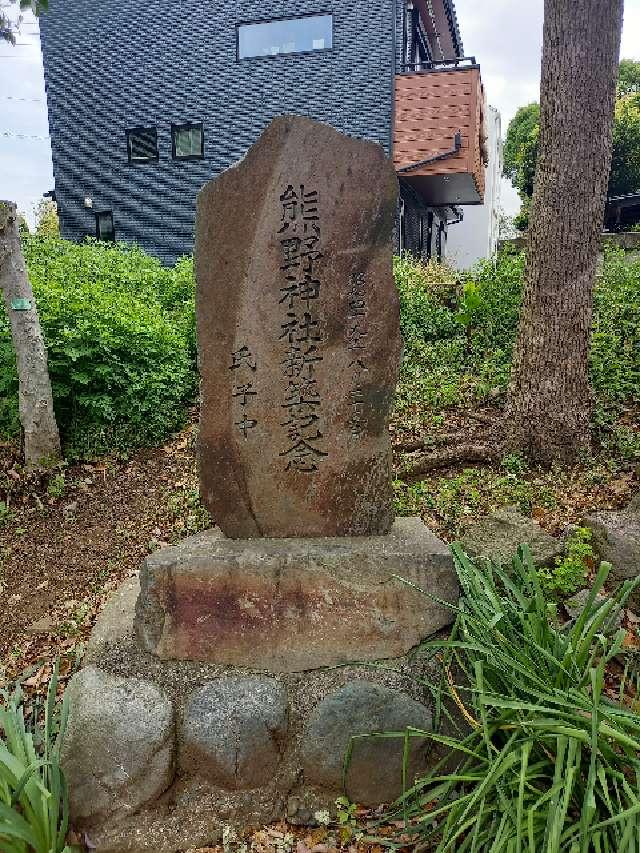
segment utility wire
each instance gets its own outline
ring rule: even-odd
[[[48,135],[45,136],[41,135],[26,134],[17,132],[7,131],[0,131],[0,136],[8,138],[13,138],[25,140],[30,140],[49,141],[51,137]]]
[[[40,98],[36,98],[20,97],[8,95],[0,95],[0,98],[16,102],[44,103],[44,99]]]

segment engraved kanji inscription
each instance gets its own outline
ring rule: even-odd
[[[248,437],[248,431],[256,427],[257,425],[257,421],[253,419],[249,419],[244,413],[242,418],[243,419],[235,424],[243,434],[245,439]]]
[[[393,232],[397,211],[398,180],[393,163],[380,145],[339,133],[330,126],[298,116],[282,116],[273,120],[244,157],[205,186],[197,198],[195,260],[198,358],[201,391],[199,451],[202,497],[227,539],[360,536],[388,534],[394,516],[389,421],[400,357],[399,297],[393,276]]]
[[[321,240],[319,193],[316,189],[289,183],[280,194],[280,223],[279,236],[282,279],[280,283],[278,301],[283,310],[278,339],[284,346],[281,364],[285,385],[281,407],[287,415],[281,423],[288,444],[279,454],[287,464],[285,470],[312,474],[329,454],[322,447],[324,437],[321,395],[314,369],[322,359],[323,331],[320,310],[323,254]]]
[[[244,408],[249,406],[258,393],[254,386],[254,380],[250,379],[257,370],[257,364],[249,347],[244,345],[231,353],[231,362],[229,369],[237,372],[231,393],[233,405],[240,407],[240,411],[233,410],[234,414],[240,416],[240,420],[234,420],[234,424],[238,429],[246,441],[249,436],[249,431],[254,429],[257,425],[257,420],[249,417]]]
[[[232,362],[229,369],[235,370],[244,367],[248,367],[251,371],[256,371],[256,363],[248,347],[244,346],[231,353]]]
[[[346,328],[346,341],[348,349],[353,356],[349,366],[353,369],[350,397],[351,408],[350,425],[352,437],[357,439],[362,435],[364,427],[365,401],[363,386],[363,377],[368,371],[366,349],[368,335],[367,328],[367,312],[365,278],[364,273],[357,273],[352,276],[349,289],[348,308]]]

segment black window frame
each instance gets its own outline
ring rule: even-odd
[[[96,240],[103,242],[116,242],[116,234],[113,213],[113,209],[106,209],[94,212],[95,218],[95,232]],[[110,216],[111,220],[111,229],[112,237],[106,238],[101,235],[100,220],[102,216]]]
[[[442,263],[444,257],[446,242],[446,227],[445,222],[441,219],[439,222],[437,230],[436,239],[437,259],[438,263]],[[442,240],[444,235],[444,241]]]
[[[429,211],[427,215],[427,261],[430,261],[432,259],[433,247],[433,233],[434,215],[433,211]]]
[[[335,47],[335,15],[333,9],[322,9],[315,11],[302,13],[295,15],[283,15],[267,18],[240,21],[236,23],[236,63],[260,60],[275,60],[280,58],[316,55],[333,51]],[[310,17],[321,17],[324,16],[331,16],[331,46],[327,47],[303,51],[293,51],[285,53],[269,54],[263,54],[252,56],[240,57],[239,49],[240,45],[240,28],[244,26],[273,23],[273,22],[299,20]]]
[[[184,122],[171,124],[171,135],[172,159],[180,162],[185,161],[201,160],[204,159],[204,121],[186,121]],[[195,155],[177,155],[176,150],[176,133],[183,130],[192,130],[198,128],[201,132],[201,146],[200,153]]]
[[[126,129],[127,151],[129,165],[140,165],[159,161],[158,130],[157,125],[140,125]],[[144,133],[148,135],[152,130],[155,135],[155,156],[145,157],[146,158],[132,157],[131,143],[130,140],[132,135],[137,133],[140,134]]]

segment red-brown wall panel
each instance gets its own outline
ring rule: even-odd
[[[462,145],[457,154],[403,174],[406,178],[444,174],[466,173],[472,175],[478,193],[482,196],[484,188],[484,170],[480,148],[480,138],[483,131],[484,98],[479,68],[474,67],[431,71],[397,75],[395,90],[394,163],[399,169],[453,149],[455,132],[460,131]]]

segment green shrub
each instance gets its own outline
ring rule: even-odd
[[[494,261],[481,262],[458,283],[455,273],[445,266],[418,263],[406,256],[395,260],[395,274],[400,296],[402,333],[405,347],[398,392],[397,412],[401,417],[417,406],[436,409],[463,404],[505,392],[509,381],[513,347],[516,339],[525,261],[524,253],[505,251]],[[629,262],[622,250],[612,249],[607,252],[596,282],[594,297],[594,317],[590,359],[591,378],[596,398],[595,425],[611,428],[616,416],[624,404],[640,401],[640,261]]]
[[[3,305],[0,305],[0,437],[12,437],[19,434],[20,426],[18,411],[16,363],[10,333],[9,322]]]
[[[591,376],[600,416],[606,419],[607,413],[618,411],[621,405],[629,401],[640,401],[640,260],[629,264],[622,249],[611,249],[606,252],[603,267],[598,277],[594,295],[594,314],[590,356]]]
[[[28,238],[23,245],[47,346],[56,414],[68,455],[95,455],[109,450],[159,442],[184,422],[185,405],[194,395],[196,386],[195,359],[194,289],[191,260],[180,261],[174,269],[167,269],[136,247],[90,242],[79,245],[53,238]],[[6,325],[0,329],[0,392],[15,401],[17,381]],[[15,402],[0,408],[0,427],[7,431],[15,424]]]
[[[444,696],[458,708],[468,726],[458,737],[411,729],[394,735],[404,739],[406,757],[411,738],[428,739],[445,747],[448,756],[428,774],[412,785],[384,819],[407,820],[403,832],[413,836],[418,848],[438,851],[510,853],[637,853],[640,843],[640,716],[604,694],[605,673],[610,662],[621,653],[626,632],[621,630],[609,638],[603,630],[613,610],[623,606],[640,581],[627,582],[613,598],[595,601],[611,567],[603,563],[582,613],[569,629],[558,627],[554,608],[546,602],[529,550],[521,548],[508,575],[497,566],[475,565],[457,545],[452,548],[463,594],[450,640],[426,643],[425,649],[437,653],[444,668],[443,688],[434,690],[437,710],[442,710]],[[459,756],[457,766],[451,771],[451,750]],[[456,686],[452,672],[458,672],[463,685]]]
[[[397,410],[402,413],[417,405],[438,408],[458,403],[460,376],[464,368],[465,336],[452,308],[456,299],[455,273],[447,267],[433,262],[428,264],[416,263],[408,254],[394,260],[394,272],[400,300],[400,318],[404,349],[397,392]]]
[[[56,412],[68,455],[97,455],[106,451],[159,442],[184,421],[185,403],[194,397],[196,386],[196,350],[193,263],[186,257],[169,270],[137,248],[89,241],[79,246],[56,238],[26,237],[24,247],[49,352]],[[520,308],[524,255],[504,251],[495,262],[481,262],[470,274],[460,275],[445,265],[418,263],[405,254],[393,262],[399,295],[404,352],[396,403],[397,416],[419,424],[444,408],[469,404],[502,394],[507,388]],[[608,250],[596,284],[591,359],[591,375],[597,402],[595,419],[605,447],[623,444],[629,457],[637,453],[637,441],[616,432],[615,418],[624,404],[640,400],[640,261],[629,263],[621,250]],[[18,433],[17,380],[7,318],[0,315],[0,436]]]
[[[66,845],[68,822],[68,795],[67,786],[59,763],[61,742],[64,735],[67,711],[64,703],[60,719],[55,710],[58,670],[56,666],[49,685],[44,714],[44,726],[32,732],[27,729],[22,704],[22,695],[19,687],[10,695],[2,691],[0,697],[4,702],[4,707],[0,706],[0,848],[3,853],[71,853],[72,848]]]
[[[558,594],[569,597],[584,586],[586,576],[595,563],[595,553],[591,545],[592,531],[588,528],[580,527],[569,537],[565,545],[565,553],[563,557],[557,557],[553,568],[542,568],[538,570],[538,574],[541,586],[546,595]]]
[[[504,254],[497,264],[486,262],[479,265],[463,284],[456,280],[456,273],[444,265],[417,263],[407,256],[396,259],[394,270],[400,297],[402,334],[405,350],[401,368],[397,407],[400,415],[417,404],[438,409],[485,397],[496,388],[503,389],[508,382],[512,349],[516,332],[520,300],[523,257]]]

